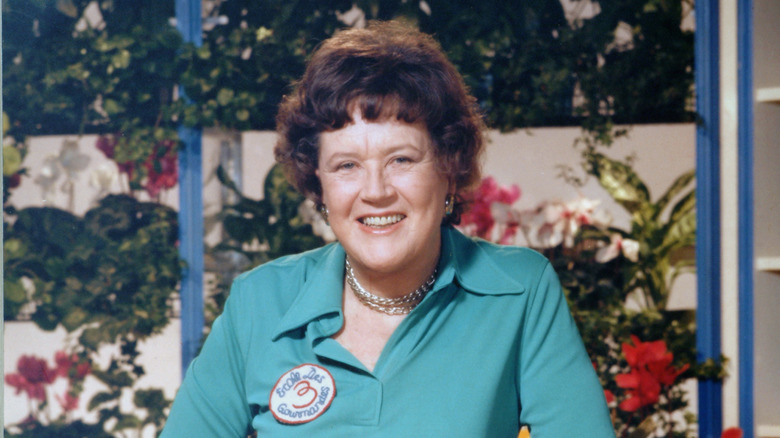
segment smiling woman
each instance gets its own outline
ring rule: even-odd
[[[191,362],[162,436],[244,436],[250,427],[261,436],[307,437],[388,436],[516,437],[521,429],[536,437],[614,437],[602,390],[570,314],[555,273],[546,259],[529,249],[502,247],[465,237],[453,228],[466,206],[462,200],[480,178],[479,164],[484,145],[482,120],[458,73],[431,37],[392,21],[341,32],[323,43],[311,59],[304,77],[282,104],[277,121],[280,136],[275,155],[299,190],[316,203],[339,241],[314,251],[278,259],[240,275],[198,358]]]

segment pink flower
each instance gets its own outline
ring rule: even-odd
[[[57,351],[55,354],[55,361],[56,367],[55,371],[57,376],[68,378],[72,378],[77,381],[82,380],[91,372],[91,366],[89,362],[80,360],[77,354],[68,355],[62,351]]]
[[[514,218],[514,214],[509,208],[521,195],[518,185],[504,186],[499,186],[492,177],[485,177],[478,189],[467,198],[470,204],[470,209],[461,216],[461,225],[467,233],[486,239],[490,239],[491,233],[497,223],[503,227],[497,240],[502,243],[510,243],[515,234],[519,225]]]
[[[46,397],[45,386],[51,383],[56,379],[57,375],[56,371],[49,368],[45,360],[32,356],[22,355],[17,363],[17,373],[10,373],[6,375],[5,382],[10,386],[16,388],[16,394],[23,392],[27,394],[29,398],[41,401],[45,401]]]

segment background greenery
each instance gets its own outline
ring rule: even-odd
[[[625,365],[614,347],[631,332],[646,340],[664,339],[679,363],[693,363],[691,314],[665,312],[666,278],[672,266],[685,267],[693,238],[690,176],[684,176],[672,191],[688,193],[665,223],[657,216],[671,205],[669,198],[653,203],[632,171],[598,157],[593,147],[611,144],[617,124],[693,121],[693,33],[680,26],[692,9],[692,0],[633,0],[594,3],[598,13],[572,17],[557,1],[459,0],[203,0],[206,16],[202,47],[185,44],[169,20],[174,16],[173,0],[3,0],[3,77],[4,131],[15,140],[4,145],[3,154],[16,164],[4,170],[5,319],[15,319],[32,302],[31,320],[47,331],[60,325],[78,337],[77,353],[90,357],[100,345],[116,342],[123,346],[107,368],[91,370],[106,386],[87,406],[100,414],[98,426],[70,423],[99,434],[162,424],[167,401],[158,390],[136,392],[135,404],[148,414],[143,418],[120,412],[117,399],[145,372],[136,363],[138,341],[164,328],[180,274],[175,238],[175,212],[154,203],[141,203],[131,197],[145,182],[164,149],[179,145],[176,129],[180,124],[238,130],[273,130],[277,104],[303,70],[306,60],[319,43],[347,24],[345,14],[356,5],[368,19],[404,18],[436,36],[477,97],[491,127],[505,131],[535,126],[580,126],[584,128],[586,170],[604,184],[604,175],[621,176],[617,189],[630,189],[634,200],[621,203],[634,214],[633,228],[626,233],[645,242],[641,264],[630,264],[621,258],[597,268],[586,244],[579,253],[552,253],[578,320],[601,373]],[[107,197],[82,218],[50,207],[15,211],[9,201],[13,189],[26,174],[21,164],[27,135],[100,134],[100,143],[129,174],[129,194]],[[302,200],[274,171],[267,177],[264,200],[246,199],[223,174],[223,182],[236,192],[237,200],[221,213],[228,239],[214,251],[241,254],[248,266],[322,244],[298,210]],[[638,286],[654,305],[635,316],[622,311],[625,294]],[[55,422],[20,431],[20,436],[62,436],[64,424]],[[641,417],[624,417],[625,433],[636,430]],[[210,301],[217,313],[227,291],[223,289]],[[616,340],[610,347],[599,342],[608,331]],[[181,84],[190,100],[177,99],[176,86]],[[573,0],[575,10],[587,10],[588,2]],[[719,367],[695,371],[717,377]],[[32,280],[34,292],[28,293],[21,278]]]
[[[3,0],[3,67],[4,105],[14,122],[10,135],[99,132],[135,136],[126,148],[135,149],[147,134],[136,133],[140,129],[165,129],[182,120],[190,124],[248,130],[273,129],[276,106],[292,81],[301,75],[306,60],[318,43],[346,24],[338,18],[354,5],[349,0],[204,0],[209,16],[222,18],[223,25],[206,24],[202,48],[184,45],[168,19],[174,15],[172,1],[140,0]],[[504,130],[533,126],[580,125],[595,129],[613,123],[681,122],[693,120],[690,103],[692,94],[693,32],[680,26],[692,7],[692,0],[632,0],[596,3],[599,13],[588,19],[568,19],[560,2],[541,0],[519,2],[503,1],[429,0],[425,2],[392,0],[358,0],[353,3],[370,19],[404,18],[417,24],[424,31],[435,35],[464,76],[483,107],[492,126]],[[89,4],[99,5],[103,21],[94,27],[80,23]],[[192,105],[174,100],[172,91],[176,83],[184,84]],[[616,30],[622,29],[625,37],[616,44]],[[574,0],[573,7],[584,9],[584,0]],[[575,87],[580,98],[573,104]]]

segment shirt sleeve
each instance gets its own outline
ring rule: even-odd
[[[216,319],[200,353],[190,364],[176,396],[160,438],[195,437],[237,437],[246,438],[251,419],[251,414],[245,395],[245,362],[235,325],[241,307],[239,294],[235,293],[239,283],[234,283],[231,293],[226,302],[223,314]]]
[[[518,382],[520,398],[520,423],[529,425],[532,438],[551,438],[573,436],[585,438],[615,437],[603,391],[584,346],[561,289],[558,278],[551,266],[547,262],[536,288],[530,291],[521,341]]]

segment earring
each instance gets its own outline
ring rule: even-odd
[[[445,216],[448,216],[452,214],[454,209],[455,201],[455,196],[452,194],[448,194],[445,199]]]
[[[329,225],[328,216],[329,218],[329,212],[327,206],[323,204],[321,204],[318,209],[319,212],[323,218],[327,225]]]

